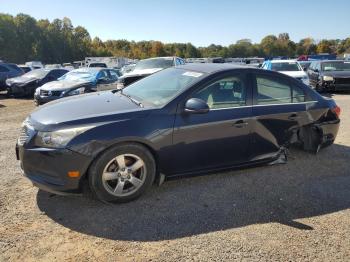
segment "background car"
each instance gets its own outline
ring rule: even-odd
[[[43,67],[46,69],[58,69],[63,68],[61,64],[47,64]]]
[[[177,57],[155,57],[157,58],[152,58],[141,60],[139,61],[131,72],[125,74],[119,78],[118,83],[118,88],[120,89],[125,87],[136,81],[166,68],[178,66],[185,64],[185,60],[181,58]]]
[[[44,68],[44,67],[41,61],[28,61],[30,62],[26,62],[25,65],[30,67],[32,70],[36,69],[40,69]]]
[[[264,62],[261,67],[263,69],[275,71],[288,75],[297,79],[303,82],[304,84],[309,85],[309,78],[307,74],[305,73],[303,69],[297,61],[289,60],[270,60]]]
[[[0,91],[2,91],[6,90],[6,80],[9,78],[15,77],[24,74],[24,71],[17,66],[16,64],[6,63],[0,63]]]
[[[308,71],[307,70],[311,64],[312,61],[308,60],[309,61],[298,61],[298,62],[303,69],[304,71]]]
[[[107,65],[104,63],[96,62],[92,62],[88,64],[88,67],[94,67],[107,68]]]
[[[136,65],[137,64],[131,64],[123,66],[120,70],[121,75],[125,75],[123,74],[129,73],[133,71]]]
[[[310,66],[307,72],[310,80],[310,85],[314,88],[319,92],[330,91],[346,90],[350,91],[350,61],[338,60],[325,60],[323,61],[313,61]]]
[[[17,97],[28,96],[33,96],[36,88],[48,82],[55,80],[63,75],[69,71],[62,69],[37,69],[29,72],[18,77],[6,79],[7,90],[7,94],[13,96]]]
[[[26,176],[37,186],[48,191],[66,193],[77,192],[85,185],[89,185],[94,195],[102,201],[125,202],[135,199],[147,190],[156,179],[167,177],[211,172],[236,167],[266,163],[280,163],[286,160],[286,148],[292,143],[297,143],[305,150],[315,153],[322,147],[332,145],[338,132],[340,108],[336,105],[333,99],[323,97],[299,81],[286,75],[271,71],[223,64],[192,64],[174,68],[168,68],[134,83],[124,89],[96,93],[63,99],[60,103],[52,103],[33,112],[23,124],[23,129],[16,148],[17,155]]]
[[[117,72],[113,69],[97,68],[79,68],[71,71],[55,81],[45,84],[41,87],[37,88],[34,96],[34,100],[37,105],[43,104],[47,102],[65,97],[98,91],[112,89],[116,88],[116,81],[118,80],[118,76]]]

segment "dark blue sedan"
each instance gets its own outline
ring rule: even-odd
[[[126,202],[138,197],[155,182],[161,183],[165,177],[203,173],[263,163],[278,163],[285,162],[286,149],[293,142],[305,150],[316,153],[319,149],[333,143],[338,132],[340,110],[333,100],[324,98],[299,81],[285,75],[275,72],[245,67],[237,67],[225,64],[192,64],[164,70],[132,84],[124,89],[91,93],[59,100],[36,110],[25,120],[17,145],[17,155],[25,175],[38,187],[51,192],[60,193],[68,193],[79,192],[86,182],[99,200],[115,202]]]

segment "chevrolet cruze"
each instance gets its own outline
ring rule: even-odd
[[[134,83],[122,90],[104,91],[65,98],[48,104],[31,113],[24,122],[16,148],[17,155],[24,173],[35,185],[44,190],[57,193],[70,193],[79,192],[87,183],[98,200],[113,202],[125,202],[135,199],[143,193],[156,181],[162,181],[165,177],[212,172],[235,167],[285,161],[286,148],[294,142],[307,151],[316,152],[321,148],[332,144],[338,132],[340,110],[333,100],[324,98],[298,80],[277,72],[223,64],[191,64],[173,68],[166,69]]]

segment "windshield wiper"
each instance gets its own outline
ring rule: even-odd
[[[144,108],[142,107],[144,107],[143,104],[136,99],[127,94],[123,93],[122,89],[116,91],[121,93],[120,94],[124,95],[125,97],[129,98],[130,102],[131,101],[140,107]]]

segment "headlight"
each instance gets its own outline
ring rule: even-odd
[[[62,148],[64,147],[75,137],[90,129],[96,127],[94,126],[86,126],[84,127],[79,127],[75,128],[63,129],[51,132],[38,132],[36,142],[38,146],[57,148]]]
[[[85,87],[81,87],[81,88],[76,89],[69,92],[68,95],[76,95],[83,94],[85,90]]]
[[[323,76],[323,80],[326,81],[332,81],[335,79],[331,76]]]
[[[304,80],[305,80],[309,79],[307,75],[306,75],[301,78]]]
[[[35,91],[35,95],[39,95],[40,93],[40,88],[37,88]]]

